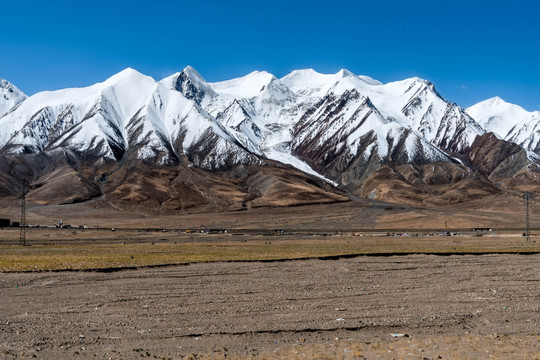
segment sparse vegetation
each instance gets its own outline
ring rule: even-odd
[[[290,235],[286,236],[201,235],[195,234],[163,233],[159,235],[120,231],[114,233],[114,237],[105,240],[89,237],[89,232],[82,231],[78,234],[69,234],[73,239],[54,239],[44,230],[38,234],[44,241],[35,241],[36,245],[22,247],[17,245],[0,245],[0,272],[105,269],[152,266],[198,262],[229,261],[262,261],[360,255],[367,254],[456,253],[495,253],[499,252],[516,253],[540,252],[540,242],[526,242],[519,236],[479,237],[428,237],[424,236],[412,237],[387,237],[378,235],[360,236],[347,235],[341,236]]]
[[[528,335],[513,335],[503,338],[496,335],[467,335],[462,337],[456,336],[435,336],[429,339],[406,339],[392,340],[373,343],[360,343],[341,339],[330,342],[315,344],[297,344],[291,347],[259,354],[254,358],[261,359],[315,359],[319,360],[328,359],[452,359],[478,359],[482,358],[497,359],[540,359],[537,351],[540,347],[540,336]],[[224,358],[209,354],[201,358],[207,360]]]

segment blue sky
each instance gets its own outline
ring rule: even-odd
[[[496,95],[531,110],[540,110],[540,1],[457,0],[451,1],[299,1],[196,1],[166,0],[140,1],[136,0],[49,1],[5,1],[1,3],[0,60],[0,77],[8,80],[29,94],[44,90],[90,85],[103,80],[127,67],[132,67],[158,80],[191,65],[208,81],[217,81],[245,75],[254,70],[266,70],[280,78],[295,69],[311,68],[324,73],[333,73],[342,68],[386,82],[416,76],[430,80],[444,97],[465,107]]]

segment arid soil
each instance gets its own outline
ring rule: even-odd
[[[499,255],[467,255],[444,256],[420,255],[378,257],[364,256],[347,259],[267,262],[218,262],[112,272],[4,273],[0,275],[0,358],[110,358],[114,359],[153,358],[233,358],[410,359],[489,359],[538,359],[540,352],[540,255]]]
[[[86,203],[44,206],[27,201],[27,224],[56,225],[62,219],[64,223],[77,227],[81,225],[89,227],[139,228],[148,227],[182,228],[265,229],[313,230],[326,231],[352,231],[362,229],[401,229],[405,231],[432,230],[452,230],[471,229],[475,227],[491,227],[497,230],[506,229],[524,229],[525,211],[524,200],[519,196],[495,196],[486,200],[477,200],[453,206],[437,207],[415,206],[382,202],[368,199],[338,203],[283,207],[270,207],[252,208],[244,211],[202,212],[193,211],[165,212],[154,212],[142,207],[127,211],[110,207],[93,207]],[[8,218],[12,221],[20,221],[21,204],[19,199],[0,199],[0,218]],[[540,229],[540,200],[535,197],[530,206],[530,225],[532,229]]]

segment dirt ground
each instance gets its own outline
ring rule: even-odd
[[[493,255],[442,255],[366,256],[335,260],[300,260],[269,262],[217,262],[110,272],[74,272],[0,273],[0,358],[101,358],[122,359],[145,358],[224,358],[415,359],[539,359],[540,350],[540,255]]]
[[[246,229],[288,229],[318,231],[395,230],[409,231],[426,230],[461,230],[482,227],[523,230],[525,226],[524,220],[524,204],[520,202],[493,201],[493,203],[469,204],[471,208],[449,207],[423,207],[386,203],[368,199],[341,203],[299,206],[276,208],[255,208],[244,211],[201,213],[178,212],[170,214],[149,212],[142,208],[131,211],[122,211],[107,207],[93,208],[86,204],[53,205],[45,206],[27,202],[27,224],[56,225],[62,219],[64,223],[75,227],[84,226],[91,228],[144,228],[149,227],[193,229],[203,228]],[[20,200],[0,199],[0,218],[8,218],[12,221],[20,221]],[[536,231],[540,231],[540,202],[530,206],[530,227]]]

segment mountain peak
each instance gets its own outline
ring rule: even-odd
[[[24,93],[15,86],[8,81],[0,78],[0,117],[1,117],[11,110],[13,107],[24,101],[27,97]]]
[[[274,75],[266,71],[254,71],[245,76],[245,78],[250,78],[257,79],[261,81],[265,81],[265,82],[269,83],[274,80],[277,79]]]
[[[147,76],[132,68],[129,67],[108,78],[103,84],[108,85],[113,85],[122,82],[137,82],[135,83],[147,81],[149,80],[154,81],[151,77]]]
[[[8,81],[1,78],[0,79],[0,88],[6,88],[11,85]]]
[[[424,84],[428,86],[433,86],[433,83],[428,80],[421,78],[417,76],[415,76],[410,78],[409,78],[405,80],[406,82],[413,83],[417,83]]]
[[[335,75],[337,75],[343,78],[348,77],[355,77],[357,76],[348,70],[346,69],[342,69]]]
[[[522,129],[523,125],[535,120],[535,114],[526,110],[518,105],[506,102],[498,96],[496,96],[478,103],[466,109],[467,113],[487,130],[495,133],[501,138],[513,141],[517,139],[517,133],[518,131],[520,140],[514,142],[523,145],[526,137],[525,134],[529,137],[528,129],[534,129],[535,126],[526,127]]]
[[[498,96],[494,96],[494,97],[487,99],[476,104],[467,109],[468,112],[470,108],[473,112],[477,109],[482,109],[482,112],[488,110],[491,112],[497,111],[501,111],[504,109],[511,109],[509,108],[517,109],[521,109],[526,112],[526,110],[517,105],[507,102]]]
[[[495,105],[508,104],[508,102],[504,101],[501,97],[497,96],[490,98],[484,101],[486,104]]]
[[[205,82],[206,82],[202,76],[191,66],[187,65],[182,71],[182,72],[194,80]]]
[[[146,76],[144,75],[138,71],[130,67],[127,68],[121,71],[114,75],[112,76],[115,77],[121,77],[140,76]]]
[[[278,80],[275,76],[265,71],[254,71],[245,76],[221,82],[211,83],[210,85],[217,93],[234,97],[235,98],[251,98],[258,95],[260,93],[272,82]]]
[[[292,71],[289,75],[291,76],[296,75],[321,75],[321,74],[312,68],[307,68],[305,69],[301,69]]]
[[[183,94],[187,98],[195,101],[199,103],[208,95],[212,97],[216,95],[214,91],[199,73],[191,66],[187,66],[183,71],[172,76],[173,80],[173,88]]]
[[[5,89],[11,92],[16,92],[22,94],[23,94],[21,90],[20,90],[14,85],[8,81],[4,79],[0,78],[0,89]]]
[[[281,81],[286,82],[292,83],[297,81],[302,82],[310,81],[314,79],[319,78],[326,75],[324,75],[316,71],[312,68],[308,68],[310,69],[305,69],[295,70],[290,73],[282,78]]]

